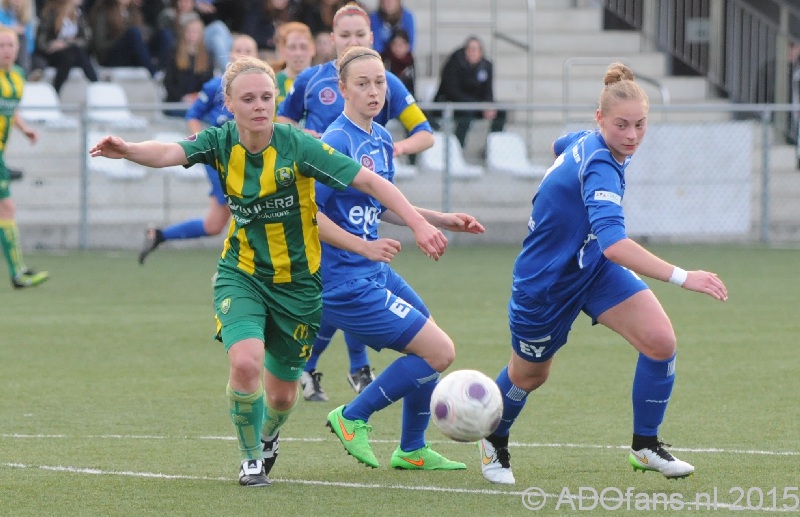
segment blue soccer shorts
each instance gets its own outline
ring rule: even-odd
[[[592,319],[592,324],[596,324],[599,315],[648,287],[635,273],[613,262],[605,261],[595,273],[594,279],[572,292],[565,293],[565,299],[545,305],[534,303],[520,291],[515,290],[509,303],[508,309],[512,349],[521,357],[531,362],[543,362],[549,360],[566,342],[573,323],[582,310]]]
[[[211,188],[209,192],[209,196],[213,196],[219,205],[227,205],[227,201],[223,190],[221,184],[218,171],[209,165],[205,165],[206,172]]]
[[[401,352],[423,327],[429,317],[430,313],[416,292],[396,273],[387,265],[381,272],[371,277],[354,279],[323,291],[324,320],[378,351],[387,348]]]

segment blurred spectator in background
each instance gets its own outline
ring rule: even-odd
[[[269,60],[270,54],[274,54],[277,46],[278,30],[285,23],[294,21],[298,5],[296,0],[246,0],[243,9],[245,11],[239,32],[251,36],[257,43],[261,55]]]
[[[347,2],[344,0],[300,0],[296,16],[296,20],[306,24],[314,35],[321,32],[332,33],[333,18],[337,10]]]
[[[379,0],[378,8],[370,13],[370,22],[374,37],[373,48],[381,54],[387,49],[389,41],[393,33],[398,29],[403,29],[406,33],[409,46],[409,51],[413,53],[415,34],[415,30],[414,17],[412,12],[402,6],[401,0]]]
[[[171,58],[165,68],[164,85],[166,92],[165,102],[183,102],[190,104],[195,101],[204,84],[213,77],[214,67],[212,59],[203,42],[204,23],[198,15],[193,17],[185,18],[181,25],[179,39]],[[186,114],[186,109],[167,109],[164,114],[183,118]]]
[[[147,43],[148,39],[147,28],[144,24],[141,12],[136,4],[131,0],[95,0],[90,16],[91,38],[91,49],[96,57],[99,64],[105,67],[145,67],[153,77],[157,70],[152,59]]]
[[[241,10],[238,0],[195,0],[195,8],[205,23],[204,38],[204,44],[211,53],[215,64],[215,72],[222,74],[228,62],[233,39],[232,33],[239,30]]]
[[[412,95],[415,95],[415,84],[416,74],[414,57],[411,51],[409,35],[404,29],[398,28],[393,33],[388,42],[386,49],[381,53],[385,68],[395,74],[403,83]]]
[[[276,110],[291,88],[297,75],[310,66],[315,52],[314,39],[308,26],[299,22],[289,22],[280,26],[276,40],[279,61],[273,69],[280,71],[276,74],[276,87],[278,91],[276,98]]]
[[[315,49],[315,55],[312,61],[312,65],[322,64],[330,61],[336,58],[336,55],[332,37],[329,32],[320,32],[314,35]]]
[[[155,32],[150,41],[150,46],[151,54],[156,57],[159,69],[165,69],[173,54],[178,40],[181,28],[181,24],[184,20],[195,17],[199,17],[199,13],[195,10],[195,4],[194,0],[171,0],[170,5],[159,12],[156,19]]]
[[[483,45],[476,36],[470,36],[462,47],[453,52],[446,61],[442,69],[439,88],[434,100],[438,102],[470,103],[479,102],[494,102],[493,89],[493,67],[491,62],[484,57]],[[454,116],[456,123],[455,134],[463,147],[472,120],[483,118],[491,121],[490,132],[501,131],[505,125],[506,115],[505,111],[499,111],[490,109],[481,111],[456,111]]]
[[[31,62],[35,47],[35,17],[31,0],[2,0],[2,7],[0,10],[0,25],[6,26],[12,28],[18,36],[19,42],[19,50],[16,62],[26,73],[30,72],[32,68]]]
[[[42,10],[36,35],[36,56],[42,56],[48,66],[54,67],[56,71],[53,84],[56,91],[60,92],[61,88],[68,78],[70,69],[74,67],[81,67],[88,82],[96,82],[98,78],[97,73],[91,61],[88,49],[88,30],[87,23],[81,9],[81,0],[47,0]]]

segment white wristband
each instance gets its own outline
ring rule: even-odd
[[[668,281],[673,284],[681,286],[685,283],[688,277],[688,272],[680,267],[675,266],[671,275]]]

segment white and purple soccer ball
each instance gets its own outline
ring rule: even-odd
[[[502,395],[495,381],[479,371],[466,369],[451,372],[439,381],[432,394],[430,406],[432,420],[439,430],[447,437],[460,442],[474,442],[491,434],[499,424],[503,409]]]

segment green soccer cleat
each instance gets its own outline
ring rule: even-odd
[[[49,279],[49,273],[45,271],[38,272],[34,272],[30,270],[26,270],[12,280],[12,284],[15,289],[20,289],[28,287],[34,287],[39,285]]]
[[[344,404],[329,413],[326,424],[335,435],[339,438],[348,454],[352,455],[360,462],[372,468],[376,468],[380,465],[369,444],[368,435],[372,430],[372,426],[361,420],[351,420],[347,419],[343,416]]]
[[[417,470],[465,470],[467,466],[463,463],[450,460],[444,457],[440,454],[434,451],[426,443],[425,447],[409,452],[404,452],[399,446],[393,453],[391,459],[391,466],[396,469]]]

